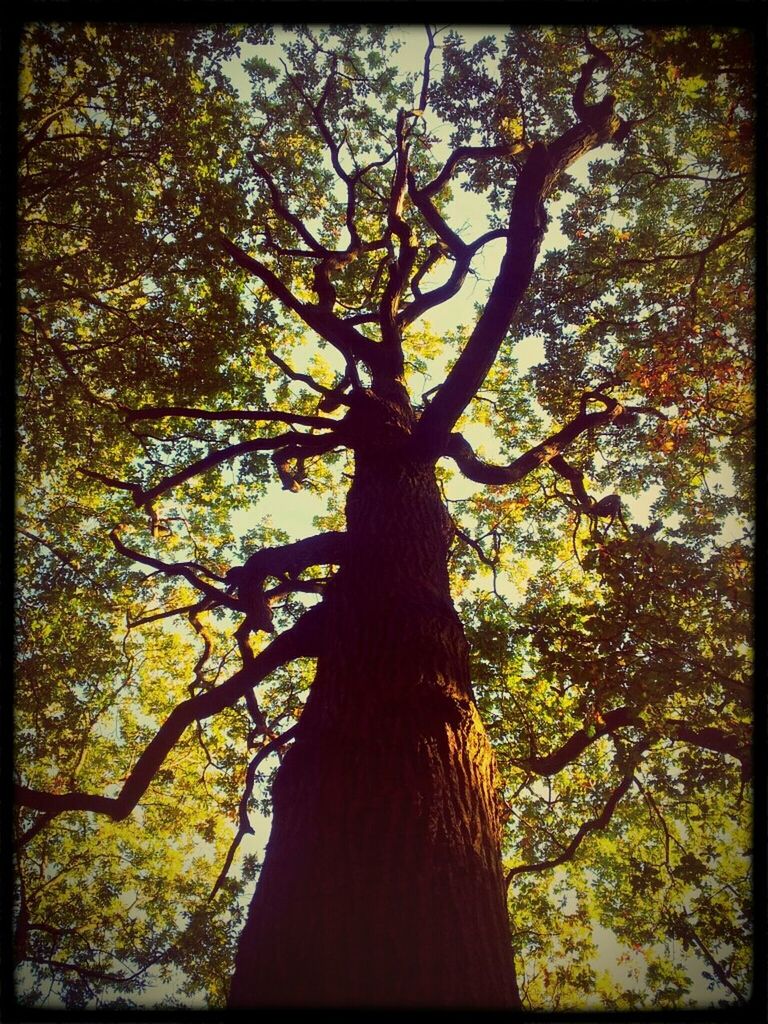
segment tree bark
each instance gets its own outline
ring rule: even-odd
[[[349,414],[358,437],[355,478],[347,499],[347,554],[324,600],[325,636],[315,678],[293,745],[287,753],[274,784],[274,821],[263,867],[240,943],[230,995],[230,1006],[386,1006],[519,1007],[506,909],[500,851],[500,830],[492,754],[472,698],[467,644],[450,596],[446,560],[451,528],[436,485],[433,463],[417,461],[409,451],[409,411],[373,398]]]

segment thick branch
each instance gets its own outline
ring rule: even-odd
[[[492,365],[530,282],[547,223],[544,201],[564,171],[579,157],[599,145],[614,139],[623,123],[613,111],[613,98],[608,96],[605,101],[586,110],[585,119],[574,125],[551,144],[536,143],[530,151],[516,183],[511,206],[506,251],[485,307],[466,345],[434,400],[425,411],[418,426],[418,439],[424,450],[430,454],[443,450],[451,429],[481,385]]]
[[[505,484],[517,482],[540,466],[548,463],[553,464],[559,455],[579,436],[587,430],[605,426],[617,420],[625,411],[617,401],[614,407],[603,412],[583,412],[558,432],[520,456],[508,466],[497,466],[482,462],[475,454],[471,446],[461,434],[452,432],[443,453],[454,459],[464,476],[474,481],[485,484]]]
[[[276,298],[297,315],[312,329],[346,356],[362,360],[372,368],[377,367],[382,358],[377,345],[361,334],[352,326],[322,306],[301,302],[269,268],[220,233],[218,237],[221,245],[240,267],[262,280]]]
[[[118,796],[113,798],[77,792],[58,794],[36,790],[17,784],[13,790],[17,804],[56,815],[68,811],[88,811],[105,814],[116,820],[123,820],[131,813],[149,786],[166,757],[190,724],[210,717],[233,704],[278,667],[296,658],[317,656],[321,634],[319,609],[311,609],[295,625],[278,636],[268,647],[221,685],[184,701],[174,709],[141,755]]]
[[[281,577],[285,574],[295,576],[310,566],[340,564],[345,550],[346,542],[346,534],[339,532],[329,532],[310,537],[278,547],[263,548],[253,553],[243,565],[231,568],[227,574],[227,583],[239,587],[256,579],[262,581],[269,576]]]
[[[284,446],[275,451],[272,459],[284,489],[295,492],[301,489],[304,478],[304,465],[307,458],[325,453],[339,444],[336,434],[326,435],[298,435],[302,440],[297,443]],[[291,461],[296,461],[296,469],[292,473],[289,467]]]
[[[737,736],[726,733],[715,727],[704,727],[697,729],[690,727],[687,723],[677,720],[669,720],[668,724],[672,729],[672,736],[676,739],[703,748],[726,754],[738,760],[741,764],[743,778],[750,778],[752,773],[752,758],[750,748],[744,746]]]
[[[610,68],[612,64],[610,57],[602,50],[587,39],[584,44],[592,56],[582,67],[580,77],[575,89],[572,99],[573,108],[579,121],[586,122],[592,117],[599,108],[601,104],[588,105],[585,101],[586,91],[591,82],[593,76],[598,67]]]

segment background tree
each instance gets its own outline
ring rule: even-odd
[[[19,882],[15,927],[20,997],[30,1003],[129,1005],[148,986],[158,1002],[442,1005],[675,1006],[701,1002],[701,973],[714,1000],[743,1004],[750,996],[750,720],[753,315],[752,58],[749,33],[733,28],[427,30],[415,71],[396,31],[350,26],[291,30],[37,24],[23,33],[20,84],[16,785]],[[274,828],[246,925],[242,917],[258,858],[236,855],[266,771],[282,760],[273,785]],[[275,485],[317,496],[314,534],[298,537],[268,515]],[[448,327],[438,311],[474,283],[475,309],[452,303]],[[606,970],[605,937],[612,933],[618,965]],[[540,361],[520,359],[539,341]]]

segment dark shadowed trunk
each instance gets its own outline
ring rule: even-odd
[[[433,464],[417,461],[408,448],[410,410],[369,397],[347,417],[357,453],[355,478],[347,502],[349,553],[324,601],[325,635],[316,675],[294,744],[287,753],[274,785],[274,823],[263,868],[240,944],[229,1005],[518,1006],[502,878],[493,759],[471,695],[466,641],[450,596],[446,560],[451,528],[435,481]]]

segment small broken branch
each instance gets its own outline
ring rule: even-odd
[[[249,819],[248,808],[258,767],[267,757],[295,737],[299,723],[297,723],[264,745],[253,758],[249,764],[246,773],[246,780],[238,811],[238,829],[226,856],[224,864],[209,897],[209,901],[213,899],[227,877],[235,853],[246,834],[253,834],[254,830]]]

